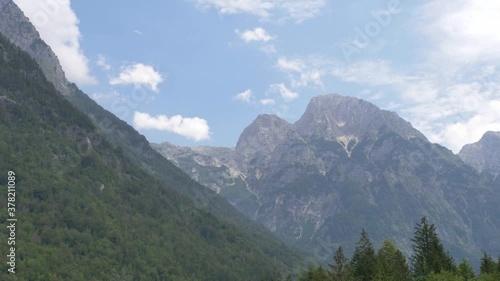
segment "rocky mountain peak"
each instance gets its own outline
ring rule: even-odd
[[[490,131],[485,133],[481,139],[477,142],[472,144],[465,145],[459,153],[460,158],[466,163],[474,168],[478,171],[492,174],[497,177],[500,173],[500,132],[494,132]]]
[[[369,102],[359,98],[343,96],[336,94],[320,96],[312,98],[303,115],[294,125],[295,129],[302,135],[317,135],[325,138],[331,140],[348,137],[353,138],[361,138],[369,134],[371,135],[380,133],[383,130],[389,130],[402,136],[407,139],[413,137],[426,138],[420,132],[413,128],[411,124],[403,119],[393,112],[382,110],[375,105]]]
[[[489,131],[484,134],[483,139],[485,139],[485,141],[487,141],[491,140],[496,141],[500,140],[500,132]]]
[[[240,163],[248,163],[251,158],[266,158],[274,149],[277,145],[283,141],[289,131],[293,128],[292,125],[285,120],[275,115],[261,114],[246,128],[240,136],[236,146],[237,156]]]
[[[45,76],[55,87],[62,95],[71,95],[73,90],[66,78],[63,70],[56,55],[51,49],[40,37],[39,33],[22,11],[12,0],[0,0],[0,33],[7,37],[11,42],[19,47],[26,52],[38,62]]]

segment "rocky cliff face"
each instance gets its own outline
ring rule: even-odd
[[[392,112],[381,110],[374,105],[364,100],[352,97],[348,97],[332,94],[333,95],[320,96],[312,98],[305,112],[302,116],[294,125],[295,129],[303,136],[316,137],[321,137],[327,140],[336,140],[340,138],[351,136],[358,139],[366,135],[375,135],[385,131],[391,131],[406,139],[414,137],[425,138],[420,132],[416,130],[407,122]]]
[[[479,255],[481,249],[500,249],[499,239],[489,239],[498,235],[500,228],[500,220],[495,217],[498,213],[488,198],[499,198],[493,189],[483,187],[484,178],[447,149],[429,142],[423,135],[395,113],[381,110],[374,105],[360,99],[335,95],[327,95],[313,98],[302,117],[293,125],[275,116],[261,115],[242,134],[234,151],[228,150],[224,160],[212,155],[211,163],[219,161],[225,169],[234,171],[242,181],[242,185],[251,195],[252,203],[241,208],[235,200],[230,201],[245,214],[299,247],[310,249],[326,258],[330,256],[332,250],[340,244],[348,248],[354,244],[362,228],[366,228],[375,242],[379,242],[388,237],[396,241],[400,247],[409,251],[414,224],[424,215],[437,224],[443,240],[448,248],[458,257]],[[231,186],[224,185],[217,187],[214,176],[202,176],[204,170],[214,169],[214,165],[200,165],[193,170],[193,160],[200,155],[195,149],[190,149],[190,156],[183,157],[182,169],[202,183],[217,189],[231,190]],[[174,153],[158,150],[171,159],[178,159]]]
[[[65,75],[57,57],[51,49],[40,37],[39,33],[15,3],[11,0],[0,0],[0,32],[16,45],[26,52],[38,62],[47,79],[52,83],[61,94],[66,95],[71,95],[73,91],[65,77]]]
[[[490,174],[496,177],[500,174],[500,132],[487,132],[481,139],[481,140],[475,143],[466,145],[463,147],[459,154],[460,158],[466,163],[470,165],[478,171],[478,172]]]

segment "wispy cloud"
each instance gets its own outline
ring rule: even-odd
[[[266,44],[268,45],[264,45],[258,49],[268,55],[272,55],[277,53],[276,46],[275,48],[274,44]]]
[[[100,66],[103,70],[107,71],[111,70],[111,64],[110,66],[107,62],[107,58],[103,55],[101,54],[99,54],[97,58],[97,62],[96,62],[98,66]]]
[[[418,129],[422,131],[430,140],[446,146],[456,152],[465,144],[477,141],[487,130],[500,130],[500,115],[497,110],[500,99],[500,73],[490,67],[485,67],[486,70],[475,69],[474,73],[480,73],[484,75],[443,77],[433,71],[423,72],[417,69],[406,73],[393,68],[388,61],[366,61],[348,65],[338,65],[331,69],[331,74],[340,80],[372,87],[376,89],[390,90],[393,94],[383,108],[390,109],[396,109]]]
[[[240,101],[246,103],[250,103],[252,98],[253,98],[253,94],[251,89],[248,89],[243,92],[238,94],[233,97],[235,100]]]
[[[248,14],[256,16],[263,20],[268,20],[272,18],[283,20],[290,19],[298,23],[316,16],[321,13],[322,8],[326,5],[326,0],[296,0],[292,1],[288,0],[190,0],[196,3],[197,6],[203,9],[207,9],[212,8],[216,9],[218,13],[230,15],[233,14]]]
[[[288,76],[292,85],[298,86],[315,85],[306,73],[314,71],[320,74],[321,79],[334,79],[347,83],[357,84],[374,93],[371,99],[385,109],[395,110],[425,134],[431,141],[439,143],[457,152],[465,144],[477,141],[487,130],[500,130],[500,117],[497,112],[500,99],[500,64],[486,65],[477,61],[471,61],[466,65],[462,66],[455,75],[443,75],[444,65],[436,65],[436,61],[431,58],[416,65],[402,67],[395,65],[390,61],[378,59],[357,61],[353,63],[348,63],[324,57],[309,57],[292,59],[280,58],[275,67]],[[282,93],[288,97],[285,87],[274,84],[273,89]],[[370,99],[365,92],[362,97]],[[385,94],[379,96],[380,91]],[[355,93],[344,93],[348,95]]]
[[[266,42],[270,41],[274,39],[266,30],[260,27],[258,27],[253,30],[248,30],[242,31],[242,32],[237,29],[235,30],[236,34],[238,34],[241,39],[247,43],[254,41],[259,42]]]
[[[322,67],[317,66],[310,62],[306,62],[301,59],[289,59],[282,57],[277,60],[276,66],[279,70],[287,74],[293,87],[305,87],[310,85],[323,86],[322,77],[324,73]]]
[[[271,99],[261,99],[260,101],[261,105],[266,106],[272,106],[276,104],[275,100]]]
[[[80,84],[93,84],[97,83],[96,79],[91,75],[88,65],[89,61],[80,46],[80,40],[82,36],[78,26],[79,21],[74,11],[72,10],[70,1],[42,1],[20,0],[15,0],[15,2],[35,26],[41,37],[52,49],[59,59],[68,80]]]
[[[430,38],[435,47],[428,53],[433,59],[444,60],[449,63],[467,64],[471,62],[490,62],[494,60],[498,62],[500,59],[500,54],[498,51],[500,47],[500,34],[497,27],[500,26],[500,1],[476,0],[464,0],[453,2],[442,0],[427,1],[419,13],[420,15],[418,29]]]
[[[135,111],[133,121],[134,127],[140,130],[142,129],[149,130],[157,130],[171,132],[195,141],[210,140],[210,129],[206,120],[197,117],[191,118],[187,118],[180,115],[169,117],[165,115],[160,115],[155,117],[148,114],[148,113],[136,112]]]
[[[271,92],[275,92],[279,93],[282,98],[286,101],[288,102],[296,99],[300,96],[299,94],[291,90],[284,85],[284,83],[279,83],[281,84],[271,84],[269,88]]]
[[[159,92],[158,85],[164,81],[163,76],[152,67],[154,66],[147,65],[140,63],[129,65],[130,66],[123,67],[121,73],[116,77],[110,79],[109,82],[112,85],[133,85],[137,87],[142,86],[148,86],[151,90],[155,92]]]

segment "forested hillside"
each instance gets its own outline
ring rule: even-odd
[[[296,255],[288,259],[274,255],[253,238],[233,226],[194,206],[191,200],[179,194],[170,187],[148,175],[125,157],[120,148],[115,148],[103,139],[89,118],[64,99],[46,79],[35,61],[0,35],[0,186],[7,186],[9,170],[15,172],[16,190],[16,255],[15,274],[7,274],[8,265],[3,261],[0,280],[251,280],[260,280],[291,269],[293,261],[299,260]],[[5,222],[7,218],[7,192],[2,192],[0,203],[0,221]],[[279,262],[289,260],[289,265]],[[284,254],[277,250],[276,255]]]

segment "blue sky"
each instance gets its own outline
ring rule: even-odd
[[[500,23],[500,2],[491,0],[428,1],[378,0],[335,1],[319,0],[221,0],[124,1],[15,0],[58,56],[69,80],[75,83],[97,102],[133,126],[153,143],[166,141],[180,145],[234,146],[241,132],[261,113],[276,114],[292,123],[300,117],[312,96],[333,93],[359,97],[374,103],[384,109],[395,111],[424,133],[431,141],[439,143],[457,152],[464,144],[476,141],[488,130],[500,131],[500,51],[500,33],[496,30]]]

